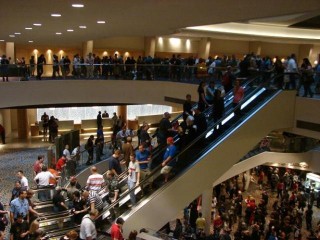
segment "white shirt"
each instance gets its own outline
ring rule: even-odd
[[[137,175],[140,171],[140,168],[139,163],[140,162],[136,161],[134,163],[131,161],[129,162],[128,171],[129,169],[128,181],[137,182]]]
[[[97,192],[101,190],[102,186],[105,182],[105,181],[102,175],[100,174],[93,174],[89,176],[87,180],[87,185],[88,191],[95,191]]]
[[[63,153],[66,157],[67,160],[70,160],[71,159],[70,152],[68,149],[64,149]]]
[[[49,184],[50,177],[51,178],[56,178],[48,171],[44,171],[46,172],[42,172],[38,173],[34,179],[35,181],[38,180],[39,180],[39,181],[38,185],[43,186],[48,186]]]
[[[80,238],[82,239],[86,239],[87,237],[91,237],[92,239],[96,239],[97,237],[97,233],[94,222],[91,219],[89,214],[88,214],[83,217],[80,228]]]
[[[26,188],[28,191],[29,188],[28,181],[26,177],[24,176],[23,176],[20,181],[21,183],[21,187]]]
[[[289,72],[296,72],[297,70],[297,66],[296,61],[292,58],[291,57],[288,61],[287,70]]]
[[[79,152],[80,154],[80,148],[79,150],[77,146],[76,149],[75,147],[73,151],[72,152],[73,157],[74,156],[78,154]]]

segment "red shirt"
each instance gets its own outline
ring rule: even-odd
[[[122,235],[122,233],[119,225],[115,224],[113,224],[111,228],[111,239],[113,240],[115,239],[122,240],[124,239]]]
[[[56,164],[56,170],[58,171],[62,171],[62,168],[65,164],[65,159],[61,158],[60,158]]]
[[[41,170],[42,166],[42,165],[39,160],[35,160],[37,161],[35,162],[33,168],[35,173],[38,174],[40,171],[41,173],[42,168]]]

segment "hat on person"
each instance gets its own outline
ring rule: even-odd
[[[168,143],[173,144],[174,142],[174,141],[173,137],[168,137],[167,140]]]

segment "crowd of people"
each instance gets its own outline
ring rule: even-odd
[[[247,77],[252,70],[263,72],[264,78],[270,77],[273,73],[278,74],[283,74],[284,72],[295,73],[301,76],[301,81],[296,85],[297,77],[293,74],[284,78],[280,76],[277,80],[278,87],[293,88],[299,88],[304,87],[305,92],[304,96],[308,96],[312,97],[314,93],[319,93],[320,63],[313,67],[308,58],[304,58],[299,68],[295,54],[290,55],[285,59],[280,59],[277,55],[273,59],[268,56],[262,57],[253,53],[248,54],[242,59],[237,59],[235,55],[229,56],[217,56],[214,58],[210,56],[206,59],[197,58],[190,56],[186,58],[182,58],[180,54],[174,54],[169,58],[163,58],[147,56],[145,57],[140,56],[136,59],[128,56],[125,60],[123,56],[116,54],[113,56],[105,56],[101,57],[93,53],[89,53],[87,56],[83,57],[76,53],[71,60],[68,56],[62,56],[60,60],[54,54],[52,68],[53,78],[60,77],[66,78],[69,74],[77,78],[86,78],[91,79],[95,78],[136,79],[143,80],[141,79],[149,80],[167,78],[178,81],[197,79],[210,79],[222,80],[224,70],[228,67],[235,69],[240,69],[240,77]],[[32,55],[29,61],[29,65],[27,66],[24,58],[18,62],[19,66],[25,69],[24,74],[31,76],[35,76],[35,70],[37,70],[37,79],[41,80],[44,65],[46,65],[46,59],[42,53],[37,60]],[[3,55],[1,62],[1,73],[4,81],[8,81],[8,66],[11,62]],[[315,82],[315,87],[312,91],[310,86]]]
[[[33,167],[35,185],[39,188],[38,197],[40,201],[52,200],[53,208],[55,212],[70,210],[73,214],[72,221],[80,225],[80,239],[97,238],[97,227],[93,222],[106,207],[115,203],[120,197],[121,186],[119,182],[121,174],[127,169],[127,180],[126,184],[130,192],[130,207],[136,203],[136,196],[133,189],[143,181],[141,195],[153,190],[154,180],[151,175],[152,167],[151,157],[153,153],[152,137],[157,137],[157,144],[165,149],[162,157],[160,174],[164,177],[162,182],[166,183],[174,173],[173,169],[176,164],[175,155],[195,139],[207,130],[207,119],[203,112],[212,107],[212,119],[216,122],[224,115],[224,103],[223,96],[233,89],[233,107],[236,108],[235,114],[241,114],[238,105],[244,97],[244,90],[239,80],[228,65],[227,72],[215,73],[217,78],[221,78],[221,86],[216,87],[215,81],[211,80],[208,85],[205,80],[200,83],[198,89],[199,98],[197,108],[193,107],[190,94],[186,94],[186,100],[183,105],[183,122],[179,124],[175,122],[170,122],[171,115],[167,112],[163,115],[156,133],[151,137],[148,132],[149,125],[145,122],[137,132],[128,129],[123,120],[114,113],[112,118],[113,128],[112,146],[114,150],[113,154],[108,159],[109,169],[105,178],[95,166],[91,167],[91,173],[83,189],[74,177],[77,164],[75,156],[79,156],[79,145],[70,153],[68,144],[66,145],[61,157],[50,169],[45,165],[43,156],[39,156]],[[230,239],[230,233],[234,226],[239,225],[234,232],[234,239],[260,239],[263,235],[267,240],[280,239],[300,239],[303,216],[305,215],[308,230],[312,233],[312,220],[313,208],[316,197],[314,192],[300,194],[300,190],[304,189],[301,179],[297,179],[292,172],[287,171],[280,177],[278,169],[262,168],[259,171],[259,184],[263,187],[261,200],[250,197],[243,199],[241,191],[248,190],[244,187],[240,189],[237,177],[215,187],[214,199],[213,230],[212,239]],[[22,170],[17,173],[18,180],[12,192],[12,199],[10,203],[10,211],[5,211],[1,203],[0,208],[0,213],[2,217],[9,213],[11,225],[11,236],[15,239],[40,239],[43,234],[39,229],[39,223],[37,218],[42,215],[35,210],[31,199],[34,193],[30,188]],[[193,202],[190,206],[190,213],[186,215],[183,223],[178,219],[176,223],[175,238],[179,239],[183,234],[187,237],[205,238],[205,228],[209,227],[200,213],[195,213],[196,206]],[[89,155],[87,165],[93,164],[94,148],[96,151],[96,162],[101,160],[105,143],[103,134],[102,117],[109,117],[108,113],[99,112],[97,118],[97,139],[92,134],[85,145]],[[255,67],[268,66],[269,59],[260,59],[256,56],[248,55],[245,59],[239,63],[240,73],[246,76],[245,72],[251,68]],[[117,205],[110,209],[111,218],[117,221],[112,227],[111,235],[118,239],[122,239],[121,230],[124,223],[123,218],[118,218]],[[284,78],[277,78],[275,83],[282,87],[296,89],[296,80],[295,75],[289,75],[289,82]],[[63,171],[68,172],[67,176],[71,184],[65,189],[58,186],[58,181]],[[276,190],[279,201],[272,205],[273,211],[268,213],[268,194],[272,194]],[[304,60],[305,68],[301,72],[302,76],[309,77],[311,71],[308,62]],[[49,127],[50,134],[50,117],[44,113],[41,119],[45,126]],[[299,69],[293,66],[294,54],[286,63],[288,69]],[[134,150],[131,139],[138,134],[138,149]],[[46,188],[51,185],[56,186],[53,197],[50,190]],[[76,233],[70,233],[68,237],[77,239]],[[311,95],[311,90],[307,87],[305,93]],[[103,195],[107,190],[108,196],[105,201]],[[2,224],[0,231],[5,230],[6,224]],[[267,213],[270,218],[270,222],[265,221]],[[68,199],[63,195],[63,191],[67,192]],[[263,176],[268,176],[267,182]],[[178,133],[179,139],[174,138]],[[245,174],[242,175],[245,183]],[[270,186],[270,191],[266,189]]]

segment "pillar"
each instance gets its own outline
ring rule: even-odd
[[[29,135],[29,126],[28,121],[27,110],[25,109],[18,109],[17,112],[17,119],[18,127],[17,125],[18,134],[18,138],[23,139],[27,139]]]
[[[206,221],[206,225],[205,232],[207,236],[210,234],[210,227],[212,219],[211,220],[211,215],[212,197],[212,188],[210,188],[206,190],[202,193],[202,203],[201,210],[202,214]]]
[[[8,59],[11,58],[10,64],[16,63],[15,62],[15,55],[14,42],[6,42],[6,56]]]
[[[200,58],[207,59],[209,56],[210,52],[211,42],[209,38],[201,38],[200,40],[198,52],[198,57]]]
[[[85,42],[82,44],[83,52],[83,57],[85,58],[89,53],[93,53],[93,40],[88,40],[90,41]]]
[[[156,40],[155,37],[145,37],[144,42],[144,48],[145,56],[151,56],[153,58],[155,54],[155,44]]]
[[[312,57],[312,53],[313,45],[311,44],[300,44],[299,47],[299,52],[297,58],[298,65],[300,66],[302,62],[303,58],[308,58],[310,61],[313,66],[313,64],[314,60],[318,60],[317,59],[313,59]]]
[[[123,122],[126,123],[127,123],[127,105],[119,105],[117,108],[117,115],[122,117]]]
[[[0,124],[2,124],[5,129],[6,136],[10,135],[12,131],[11,120],[11,110],[9,109],[1,109],[0,112]]]
[[[253,53],[257,55],[261,55],[262,48],[261,47],[261,42],[257,41],[249,41],[249,53]]]

